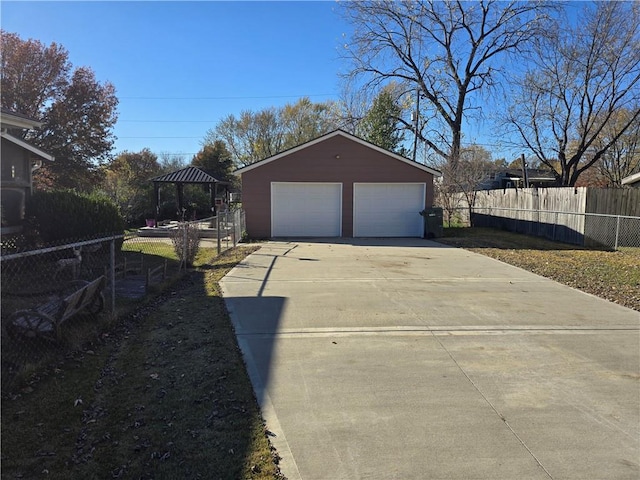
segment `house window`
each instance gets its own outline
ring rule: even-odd
[[[27,163],[21,159],[12,159],[10,165],[8,173],[9,178],[14,181],[27,180],[28,176],[26,172]]]
[[[10,159],[4,161],[2,165],[2,179],[9,181],[16,181],[23,178],[23,169],[20,164],[18,159]]]

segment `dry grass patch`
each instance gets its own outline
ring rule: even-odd
[[[445,228],[445,238],[437,239],[443,243],[464,248],[494,258],[624,306],[640,311],[640,248],[623,248],[618,251],[597,250],[553,242],[540,238],[486,228]]]

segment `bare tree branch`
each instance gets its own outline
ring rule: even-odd
[[[553,34],[540,38],[536,45],[535,65],[520,83],[520,90],[507,121],[521,137],[521,145],[529,150],[542,162],[557,169],[560,184],[572,186],[584,172],[601,160],[607,153],[640,118],[640,4],[625,2],[598,2],[592,6],[586,6],[582,12],[583,20],[574,27],[556,25]],[[619,121],[619,112],[628,111],[625,121]]]
[[[438,127],[416,132],[432,150],[456,167],[460,154],[464,119],[471,106],[471,96],[492,87],[502,72],[502,66],[497,60],[505,54],[520,52],[543,31],[548,13],[556,6],[545,2],[501,2],[490,0],[475,2],[445,2],[430,0],[407,2],[381,1],[347,2],[344,8],[345,15],[356,28],[345,55],[352,63],[351,76],[365,78],[364,88],[377,88],[393,80],[417,88],[425,101],[421,103],[421,117],[437,120]],[[413,130],[413,124],[406,120],[402,123]]]

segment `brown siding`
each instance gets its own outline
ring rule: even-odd
[[[29,158],[29,152],[23,148],[3,138],[1,144],[1,153],[2,157],[1,166],[1,176],[3,184],[13,186],[25,186],[30,187],[31,181],[31,174]]]
[[[23,148],[3,138],[0,143],[1,161],[0,177],[1,181],[0,195],[1,199],[3,219],[10,225],[19,225],[24,217],[26,201],[31,193],[31,167],[30,163],[29,152]]]
[[[342,234],[346,237],[353,236],[353,183],[388,183],[399,182],[426,183],[426,207],[431,206],[433,201],[433,175],[347,138],[339,136],[335,136],[243,173],[242,178],[242,189],[243,207],[246,213],[247,233],[251,238],[266,238],[270,236],[271,228],[270,217],[271,213],[270,196],[270,182],[343,182],[342,203]]]

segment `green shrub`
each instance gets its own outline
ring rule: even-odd
[[[69,190],[59,190],[48,192],[36,192],[27,203],[26,210],[27,227],[33,232],[42,243],[48,244],[115,234],[122,234],[124,230],[124,221],[115,204],[105,196],[98,194],[84,194]]]

